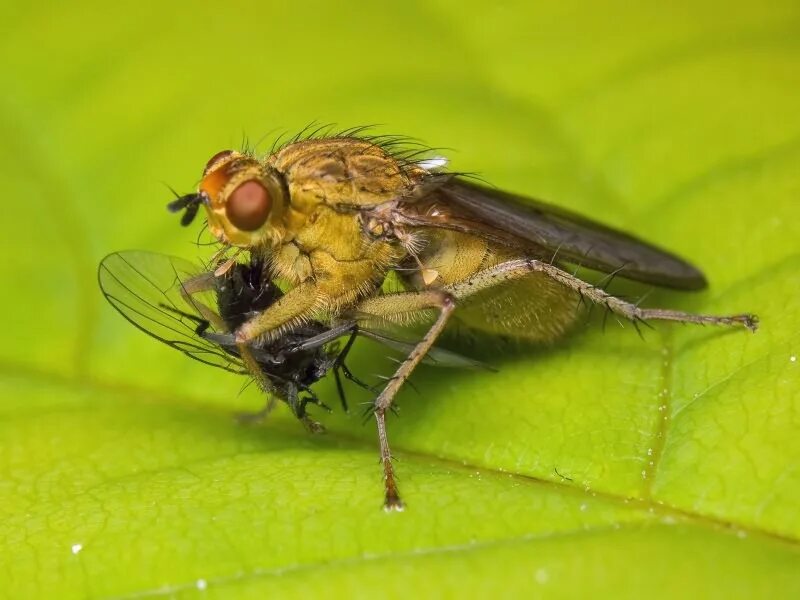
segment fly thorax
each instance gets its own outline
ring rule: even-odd
[[[351,261],[367,258],[369,254],[369,244],[364,244],[364,236],[357,213],[347,212],[341,212],[328,206],[320,205],[308,216],[303,227],[296,233],[295,242],[306,252],[323,251],[341,261]]]
[[[409,184],[408,170],[379,145],[366,140],[345,137],[307,140],[287,145],[270,158],[269,164],[286,176],[293,202],[320,201],[330,206],[374,206],[403,195]]]

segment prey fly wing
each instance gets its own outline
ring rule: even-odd
[[[236,373],[245,373],[245,368],[239,358],[227,351],[218,344],[203,337],[202,333],[215,331],[213,325],[203,317],[198,302],[214,308],[217,303],[212,291],[199,293],[192,296],[182,294],[183,287],[187,281],[203,273],[202,268],[180,258],[143,251],[123,251],[109,254],[101,262],[98,268],[98,281],[103,294],[111,305],[128,321],[146,334],[200,362]]]
[[[200,362],[239,374],[246,374],[247,370],[239,357],[232,332],[251,316],[267,308],[280,297],[281,292],[273,282],[263,278],[263,264],[257,261],[248,264],[238,263],[223,277],[215,277],[201,267],[176,257],[150,252],[133,250],[111,253],[101,261],[98,270],[100,288],[108,301],[124,318],[146,334]],[[356,335],[371,340],[393,351],[407,354],[416,342],[402,339],[388,333],[361,327],[354,321],[346,321],[327,326],[313,320],[267,345],[251,344],[250,351],[266,377],[280,386],[292,381],[304,391],[331,369],[338,379],[338,370],[362,387],[366,386],[351,374],[344,361]],[[437,366],[474,369],[488,369],[483,363],[440,348],[433,348],[424,362]],[[202,277],[213,278],[214,287],[208,291],[185,294],[187,282]],[[336,347],[336,341],[343,338],[349,338],[343,349]],[[216,311],[216,325],[203,309]]]

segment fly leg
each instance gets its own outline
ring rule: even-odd
[[[236,421],[243,425],[253,425],[261,423],[273,410],[277,403],[277,397],[273,394],[271,394],[266,404],[260,410],[253,412],[240,412],[235,414]]]
[[[346,365],[346,359],[358,335],[358,326],[354,324],[350,335],[342,350],[338,354],[333,364],[332,369],[334,376],[338,394],[345,413],[349,412],[347,401],[341,379],[340,372],[344,374],[345,378],[364,389],[371,389],[368,385],[355,376]]]
[[[320,310],[334,310],[338,307],[354,301],[356,292],[350,288],[358,288],[357,283],[344,286],[347,291],[343,294],[341,290],[342,282],[337,278],[327,279],[321,278],[317,280],[302,282],[287,292],[269,307],[240,326],[234,333],[234,340],[245,364],[261,385],[269,385],[247,345],[257,341],[265,342],[277,339],[286,332],[314,318]],[[318,425],[308,420],[303,422],[311,430],[318,429]]]
[[[180,292],[185,302],[193,307],[220,332],[228,332],[227,326],[219,315],[212,309],[193,297],[195,294],[215,289],[215,275],[211,273],[203,273],[182,282]],[[235,345],[245,367],[261,389],[271,397],[263,409],[244,418],[253,421],[263,420],[273,409],[277,405],[274,386],[265,376],[260,366],[253,355],[249,345],[237,341]]]
[[[215,277],[213,273],[203,273],[180,282],[180,292],[181,296],[186,303],[196,309],[202,316],[206,320],[212,324],[216,330],[223,332],[228,332],[227,327],[218,313],[200,301],[193,297],[195,294],[207,291],[211,291],[215,289]]]
[[[464,280],[436,290],[383,295],[365,300],[354,308],[360,318],[382,318],[389,321],[400,321],[413,319],[416,313],[438,308],[438,316],[423,338],[412,350],[389,381],[374,403],[374,412],[377,424],[381,458],[384,470],[385,492],[385,511],[402,510],[404,506],[400,498],[396,482],[386,430],[385,413],[391,406],[395,396],[402,385],[432,346],[444,329],[457,301],[479,292],[535,272],[543,273],[576,292],[582,297],[601,305],[635,323],[651,320],[664,320],[704,324],[742,326],[755,332],[758,320],[754,315],[710,316],[663,309],[645,309],[609,294],[602,289],[573,276],[552,264],[533,259],[520,259],[506,262],[479,272]]]
[[[385,413],[391,408],[394,398],[401,387],[434,343],[445,327],[450,316],[455,307],[455,299],[448,293],[437,290],[426,291],[389,294],[367,299],[356,306],[355,310],[362,315],[390,319],[403,319],[421,311],[438,310],[438,316],[425,335],[414,347],[401,364],[375,401],[373,409],[377,425],[380,450],[380,457],[384,472],[385,495],[384,510],[389,511],[402,511],[404,507],[398,491],[386,429]]]
[[[610,311],[636,324],[654,320],[671,321],[687,323],[745,327],[751,331],[756,331],[758,324],[757,316],[750,314],[742,314],[726,316],[703,315],[674,310],[654,308],[642,308],[635,304],[609,294],[601,288],[584,281],[549,263],[533,259],[517,259],[502,263],[480,272],[465,280],[442,288],[456,299],[465,298],[472,294],[510,281],[534,272],[542,273],[578,293],[580,297],[605,307]]]

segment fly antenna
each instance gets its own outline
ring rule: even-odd
[[[205,194],[201,193],[188,194],[181,196],[173,189],[168,186],[176,198],[167,204],[167,209],[173,213],[184,211],[180,222],[182,226],[187,226],[191,224],[196,216],[200,206],[205,202]]]

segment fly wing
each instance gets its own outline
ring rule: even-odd
[[[161,254],[142,251],[124,251],[110,254],[103,259],[98,268],[98,279],[101,290],[108,301],[123,317],[139,329],[154,338],[200,362],[236,373],[244,373],[244,367],[238,359],[213,342],[205,339],[200,335],[200,331],[213,328],[200,314],[196,306],[182,297],[181,290],[185,281],[203,272],[198,267],[182,259]],[[212,291],[192,296],[210,308],[217,305]]]
[[[433,366],[479,370],[496,370],[482,362],[442,348],[434,346],[428,350],[421,362]],[[359,335],[378,342],[391,349],[406,355],[410,354],[416,346],[416,342],[397,338],[386,333],[375,330],[360,328]]]
[[[288,354],[301,351],[305,352],[322,347],[340,338],[351,335],[355,331],[357,335],[377,342],[390,349],[405,355],[411,354],[417,342],[400,338],[387,332],[357,326],[356,321],[346,321],[327,330],[315,336],[306,338],[301,342],[283,349]],[[456,368],[490,370],[494,370],[490,366],[478,361],[448,350],[433,346],[422,360],[423,363],[436,366]],[[213,333],[205,335],[208,339],[222,347],[235,348],[235,336],[230,333]],[[259,362],[275,362],[275,357],[261,348],[253,348],[253,355]]]
[[[549,204],[476,184],[458,177],[434,175],[431,182],[421,184],[421,188],[430,192],[417,194],[417,198],[403,204],[404,218],[409,209],[409,223],[471,232],[504,245],[526,249],[543,258],[551,257],[607,273],[616,273],[626,278],[665,287],[687,290],[702,290],[707,284],[704,276],[698,269],[679,257],[628,234],[596,222],[582,216]]]

